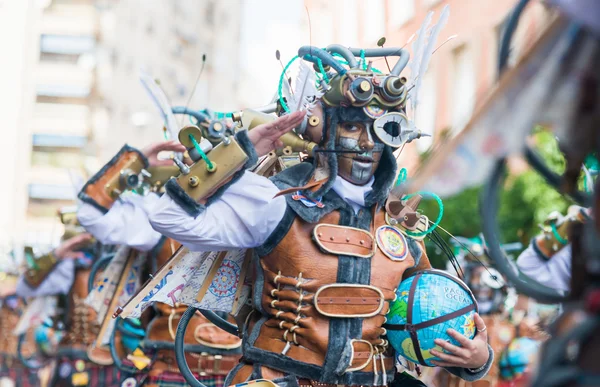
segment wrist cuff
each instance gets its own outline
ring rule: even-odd
[[[139,176],[143,169],[148,168],[149,163],[146,157],[138,150],[125,144],[118,153],[89,180],[78,194],[78,198],[84,202],[92,205],[104,213],[106,213],[123,191],[130,189],[133,183],[139,181]]]
[[[165,185],[166,191],[173,200],[192,216],[196,216],[203,212],[206,207],[219,198],[226,189],[237,181],[242,176],[246,169],[250,168],[256,164],[258,159],[255,149],[248,136],[246,130],[237,133],[228,145],[222,143],[216,146],[207,156],[216,166],[216,172],[208,172],[205,160],[200,160],[190,168],[190,173],[186,175],[180,175],[176,178],[171,178]]]

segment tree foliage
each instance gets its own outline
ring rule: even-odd
[[[544,221],[550,212],[555,210],[565,213],[569,203],[565,198],[546,183],[543,177],[531,169],[517,174],[509,174],[506,179],[501,196],[500,206],[498,214],[498,224],[500,231],[502,243],[521,242],[525,247],[539,231],[538,225]],[[467,189],[452,197],[444,200],[444,216],[440,225],[452,235],[470,237],[478,235],[482,230],[480,210],[480,200],[482,193],[482,186]],[[565,161],[552,134],[548,132],[538,130],[533,138],[535,142],[535,147],[537,151],[554,171],[562,173],[565,167]],[[426,242],[428,246],[428,254],[434,267],[445,268],[447,259],[435,246]],[[438,212],[436,201],[424,200],[419,208],[431,219],[436,219]],[[447,234],[444,238],[449,242],[450,238]]]

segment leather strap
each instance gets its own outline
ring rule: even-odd
[[[324,304],[347,305],[379,305],[381,302],[381,298],[369,297],[317,297],[317,304]]]
[[[324,180],[315,181],[313,180],[308,183],[304,186],[298,187],[293,187],[279,191],[274,197],[275,198],[279,196],[306,190],[317,191],[325,183],[327,179],[322,179]]]
[[[427,328],[452,319],[456,317],[460,316],[470,311],[475,309],[474,304],[472,304],[458,310],[443,316],[417,324],[411,326],[416,330]],[[404,330],[408,329],[409,324],[384,324],[384,327],[389,330]]]
[[[416,287],[421,276],[421,273],[417,273],[411,285],[409,292],[408,300],[407,319],[407,329],[409,332],[413,347],[418,360],[421,365],[427,365],[422,355],[417,333],[416,328],[412,325],[413,317],[413,306],[414,298]]]

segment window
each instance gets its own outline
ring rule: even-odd
[[[34,134],[32,137],[32,145],[38,147],[46,147],[69,148],[83,148],[87,143],[87,138],[83,136],[56,135],[48,134]]]
[[[358,4],[357,0],[345,0],[341,6],[341,12],[339,26],[341,35],[338,40],[342,45],[350,47],[356,47],[358,44],[358,27],[359,23],[358,10]]]
[[[71,55],[89,53],[95,49],[95,39],[90,36],[51,35],[45,34],[40,37],[40,51],[43,53],[64,54]]]
[[[364,13],[363,25],[365,29],[365,43],[368,45],[374,45],[379,39],[385,35],[385,28],[386,20],[384,0],[370,0],[363,2],[363,15]]]
[[[389,14],[390,28],[393,30],[397,29],[401,27],[407,22],[413,18],[415,14],[415,0],[389,0]]]
[[[66,185],[44,184],[40,184],[34,183],[29,185],[28,189],[29,197],[32,199],[59,200],[74,200],[76,195],[72,186]]]
[[[42,85],[37,85],[36,90],[38,96],[49,97],[81,98],[85,98],[88,97],[91,91],[89,86],[72,85],[56,84],[40,84]]]
[[[456,132],[461,130],[470,118],[474,108],[475,96],[475,77],[473,60],[473,56],[469,48],[466,44],[456,48],[453,52],[453,85],[450,104],[452,111],[452,129]]]

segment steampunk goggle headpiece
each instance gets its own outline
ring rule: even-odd
[[[407,64],[410,56],[407,51],[401,48],[389,48],[367,49],[347,48],[335,43],[323,49],[312,46],[301,47],[298,52],[299,57],[315,64],[322,75],[319,98],[326,108],[345,108],[349,107],[362,108],[365,115],[374,121],[373,126],[374,132],[383,143],[395,148],[420,136],[418,131],[411,129],[405,110],[405,105],[408,94],[408,87],[405,79],[399,75]],[[366,63],[366,58],[396,56],[398,60],[389,74],[385,74]]]

